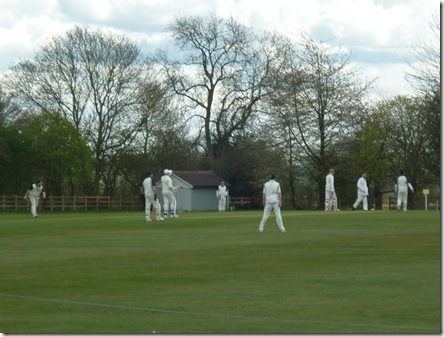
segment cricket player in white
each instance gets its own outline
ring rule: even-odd
[[[329,211],[333,209],[335,199],[334,178],[334,169],[330,169],[328,175],[326,176],[325,195],[325,211]]]
[[[395,190],[398,194],[397,201],[397,207],[400,211],[402,206],[404,212],[407,210],[408,190],[409,188],[414,194],[414,190],[413,187],[405,175],[405,171],[400,171],[400,175],[397,179],[397,183],[395,185]]]
[[[368,191],[368,187],[366,181],[366,176],[367,176],[366,172],[363,172],[357,183],[358,195],[357,199],[353,205],[353,206],[352,210],[355,211],[357,207],[360,203],[362,200],[363,204],[363,210],[367,211],[368,209],[368,204],[367,197],[369,193]]]
[[[144,192],[145,200],[145,215],[146,221],[151,221],[151,203],[155,211],[157,221],[161,221],[165,218],[160,217],[161,211],[161,206],[157,198],[157,192],[156,187],[153,180],[153,172],[147,172],[147,175],[142,184]]]
[[[223,180],[218,187],[218,190],[216,191],[216,195],[218,199],[218,206],[219,212],[224,212],[226,208],[226,201],[227,193],[227,189]]]
[[[43,181],[39,178],[34,185],[33,183],[29,188],[25,194],[24,198],[26,201],[29,197],[29,199],[31,206],[31,214],[33,218],[37,218],[38,217],[37,213],[37,209],[40,195],[42,195],[43,199],[45,199],[46,195],[43,189]]]
[[[280,209],[282,206],[282,195],[280,185],[279,183],[275,181],[275,175],[273,172],[270,176],[270,180],[264,184],[262,199],[263,204],[264,208],[264,213],[261,221],[259,227],[259,232],[263,232],[266,221],[270,215],[272,210],[273,210],[276,216],[276,222],[281,232],[286,232],[280,211]]]
[[[178,217],[175,211],[176,211],[176,201],[174,193],[176,192],[176,188],[172,185],[172,180],[170,176],[173,171],[168,169],[164,169],[164,174],[161,179],[162,187],[162,191],[164,203],[164,218],[168,218],[168,212],[170,209],[172,218],[176,218]]]

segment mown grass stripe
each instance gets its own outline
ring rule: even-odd
[[[361,323],[363,324],[339,322],[309,321],[293,319],[287,319],[268,317],[252,317],[236,315],[219,314],[211,313],[196,312],[172,310],[153,308],[132,307],[128,306],[105,304],[68,300],[34,297],[30,296],[7,294],[0,294],[1,297],[6,297],[39,301],[52,302],[63,304],[68,304],[99,307],[114,309],[141,311],[146,311],[160,313],[196,316],[205,316],[219,318],[224,318],[241,320],[262,321],[282,322],[297,323],[319,325],[327,325],[357,327],[382,328],[383,329],[409,329],[429,331],[439,331],[439,329],[428,327],[404,326],[394,326],[371,324]]]

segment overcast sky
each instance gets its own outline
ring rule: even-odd
[[[76,25],[96,25],[106,28],[112,28],[126,35],[141,47],[143,52],[149,53],[164,46],[169,37],[165,28],[175,15],[207,15],[212,13],[224,18],[232,17],[243,24],[253,27],[256,31],[267,30],[276,30],[286,34],[296,36],[301,30],[308,33],[316,42],[329,40],[333,44],[353,53],[353,60],[366,78],[378,78],[377,86],[390,95],[409,93],[409,88],[404,79],[404,73],[410,69],[406,62],[415,60],[410,53],[412,45],[425,38],[428,25],[434,14],[440,14],[440,0],[435,0],[0,0],[0,73],[4,72],[20,59],[32,59],[34,54],[45,40],[56,34],[62,33]]]

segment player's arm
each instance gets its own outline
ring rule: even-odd
[[[361,192],[362,193],[366,193],[366,188],[365,184],[366,185],[365,181],[361,179],[358,184],[358,188]]]
[[[31,191],[33,189],[33,185],[31,185],[28,189],[25,194],[24,199],[28,199]]]

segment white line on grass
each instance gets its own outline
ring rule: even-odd
[[[0,294],[0,297],[5,297],[27,299],[31,300],[42,301],[66,304],[71,304],[107,308],[140,311],[145,311],[161,313],[165,313],[185,315],[202,316],[221,318],[226,318],[246,320],[281,322],[305,324],[322,325],[347,326],[348,327],[359,327],[393,329],[406,329],[440,331],[440,328],[421,327],[401,326],[377,325],[367,324],[349,323],[331,322],[284,319],[268,317],[257,317],[234,315],[220,314],[204,313],[184,311],[151,308],[133,307],[86,302],[36,297],[10,294]]]

